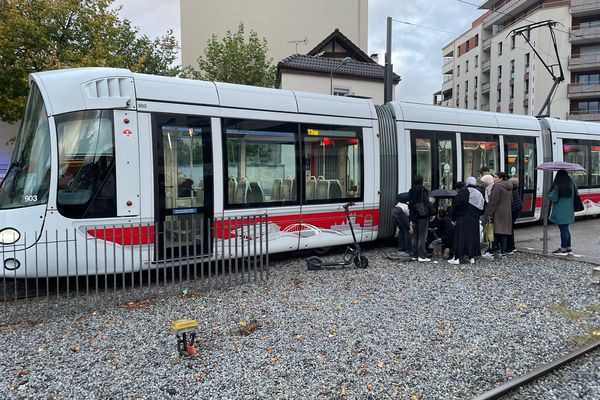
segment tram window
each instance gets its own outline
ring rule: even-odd
[[[200,207],[204,206],[204,168],[202,136],[209,127],[207,122],[206,126],[185,126],[165,125],[161,127],[164,155],[165,203],[165,208],[170,209]]]
[[[537,164],[536,153],[536,148],[534,143],[529,143],[523,142],[524,172],[524,177],[523,181],[521,185],[524,190],[536,190],[535,184],[535,180],[537,172],[536,168]]]
[[[590,171],[591,175],[591,180],[590,185],[596,187],[600,186],[600,143],[594,142],[591,147],[591,167]]]
[[[512,177],[518,178],[520,175],[519,145],[518,142],[505,141],[505,150],[506,162],[505,166],[506,172]]]
[[[473,138],[468,137],[468,135],[463,135],[463,176],[465,179],[470,176],[478,177],[480,169],[485,166],[489,168],[491,174],[493,174],[499,170],[500,164],[499,145],[497,137],[491,137],[483,139]]]
[[[58,178],[58,190],[57,203],[59,212],[66,217],[78,219],[83,218],[111,217],[116,216],[116,194],[115,161],[113,134],[113,123],[112,112],[105,110],[95,110],[69,113],[56,117],[59,171]]]
[[[430,191],[432,187],[432,174],[431,167],[432,163],[431,144],[431,140],[426,138],[418,138],[415,140],[416,162],[416,175],[420,175],[423,176],[423,185]]]
[[[223,130],[225,134],[225,171],[227,178],[225,185],[225,192],[226,204],[230,206],[249,205],[256,205],[266,203],[276,203],[287,204],[297,202],[297,185],[296,181],[297,173],[296,140],[298,125],[284,122],[234,119],[223,119]]]
[[[305,168],[304,175],[305,180],[304,201],[326,202],[330,200],[357,199],[362,197],[362,139],[359,128],[346,127],[340,126],[302,125],[301,129],[304,145]]]
[[[572,178],[575,184],[579,187],[588,187],[588,176],[587,172],[589,169],[587,164],[588,150],[588,146],[587,146],[576,141],[570,142],[565,141],[563,144],[563,160],[567,162],[580,164],[582,166],[586,169],[586,172],[579,172],[572,174]]]
[[[453,147],[453,141],[448,139],[438,140],[439,182],[439,189],[452,189],[453,187],[454,176],[453,175],[454,168]]]

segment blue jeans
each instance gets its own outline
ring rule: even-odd
[[[569,230],[569,224],[562,224],[564,225],[559,225],[561,240],[561,248],[564,249],[570,249],[571,247],[571,236]]]

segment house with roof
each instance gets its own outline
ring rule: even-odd
[[[277,71],[280,88],[285,89],[295,90],[372,99],[376,104],[384,104],[384,66],[380,65],[376,60],[365,53],[342,33],[338,28],[332,33],[306,54],[294,54],[283,59],[277,64]],[[393,81],[394,88],[400,81],[400,76],[393,74]]]

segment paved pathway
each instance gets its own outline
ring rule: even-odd
[[[572,237],[572,248],[575,256],[567,256],[578,258],[584,261],[600,264],[600,218],[590,218],[577,221],[569,227]],[[516,241],[517,249],[538,253],[542,253],[543,247],[543,225],[540,223],[523,226],[518,226],[516,230]],[[560,247],[560,235],[558,226],[549,223],[548,228],[548,253]]]

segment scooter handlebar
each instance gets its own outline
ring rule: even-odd
[[[349,202],[344,205],[343,206],[344,209],[346,210],[350,207],[355,205],[355,203],[353,202]]]

